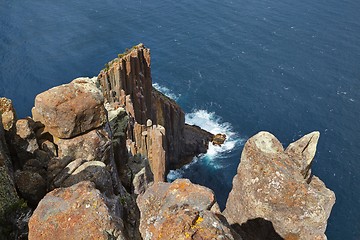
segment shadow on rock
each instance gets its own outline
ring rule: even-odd
[[[262,218],[255,218],[257,219],[252,219],[247,221],[247,222],[240,225],[237,223],[231,225],[231,226],[243,239],[254,240],[282,240],[283,238],[277,233],[276,232],[271,221],[268,221]]]

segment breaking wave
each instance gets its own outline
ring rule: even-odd
[[[185,123],[192,125],[196,125],[208,131],[213,134],[221,133],[226,134],[227,138],[225,142],[220,146],[213,145],[212,143],[209,143],[209,148],[206,154],[199,156],[194,158],[192,162],[186,165],[179,169],[174,170],[170,170],[170,171],[166,179],[170,182],[182,177],[186,171],[194,165],[201,161],[203,165],[217,169],[223,168],[226,161],[220,161],[221,159],[225,159],[231,152],[244,143],[245,139],[240,138],[234,131],[232,126],[229,122],[224,122],[221,117],[217,116],[214,112],[209,112],[206,110],[194,110],[194,111],[185,115]]]
[[[181,94],[176,95],[173,91],[168,88],[164,86],[162,86],[157,83],[153,83],[153,85],[152,86],[159,91],[168,97],[176,101],[180,98]]]

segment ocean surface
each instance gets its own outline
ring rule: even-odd
[[[360,239],[360,120],[360,0],[305,0],[301,1],[257,0],[180,0],[176,1],[162,0],[106,0],[102,1],[88,0],[63,1],[45,0],[0,0],[0,95],[13,99],[19,117],[24,117],[31,114],[30,110],[37,94],[59,84],[66,83],[79,76],[96,76],[106,62],[114,58],[125,49],[142,42],[151,49],[153,83],[161,90],[175,99],[185,109],[187,122],[199,125],[213,132],[225,132],[230,137],[222,148],[211,146],[208,154],[195,159],[193,163],[169,174],[169,180],[179,177],[187,177],[214,190],[221,206],[224,207],[239,162],[241,151],[247,139],[261,130],[271,131],[285,146],[312,130],[320,130],[321,136],[312,172],[321,178],[336,194],[337,200],[329,220],[326,233],[329,239]]]

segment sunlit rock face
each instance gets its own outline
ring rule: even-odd
[[[333,192],[327,188],[323,182],[315,176],[310,176],[309,170],[316,151],[316,147],[319,136],[319,132],[314,132],[307,135],[292,144],[285,150],[279,140],[271,134],[267,132],[260,132],[248,140],[245,145],[241,157],[241,161],[238,167],[237,173],[233,180],[233,187],[228,199],[224,213],[230,223],[236,225],[246,224],[246,222],[256,219],[263,219],[271,222],[275,231],[282,237],[286,239],[326,239],[325,232],[328,217],[335,202],[335,196]]]

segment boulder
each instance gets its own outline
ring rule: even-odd
[[[107,162],[109,158],[111,144],[111,140],[109,137],[107,132],[103,129],[96,129],[70,139],[59,139],[55,142],[58,147],[58,157],[60,158],[69,157],[74,160],[79,158],[89,160],[89,161],[94,160],[98,161]]]
[[[5,131],[10,131],[15,125],[16,119],[17,121],[16,114],[16,113],[11,100],[4,97],[0,98],[0,111],[2,119],[2,124]]]
[[[39,121],[45,125],[46,130],[56,137],[61,138],[70,138],[95,128],[102,126],[106,121],[106,111],[103,105],[104,99],[101,91],[96,84],[94,79],[84,78],[77,78],[70,83],[52,88],[36,96],[35,101],[35,105],[32,111],[33,117],[35,121]]]
[[[102,162],[98,161],[90,161],[88,162],[86,161],[78,166],[73,168],[75,170],[71,171],[71,167],[66,167],[72,172],[69,172],[67,177],[65,177],[63,182],[59,182],[57,187],[66,187],[71,186],[79,182],[84,181],[90,181],[95,183],[96,188],[100,190],[102,193],[111,194],[113,193],[113,186],[110,172],[106,169],[106,165]],[[68,166],[72,163],[76,161],[72,161]]]
[[[215,134],[212,139],[212,141],[213,145],[217,145],[220,146],[224,143],[226,139],[226,135],[224,134]]]
[[[48,152],[49,157],[56,157],[57,155],[57,149],[54,143],[46,139],[42,139],[39,143],[39,145],[40,149],[46,152],[47,154]]]
[[[178,179],[172,183],[164,183],[162,182],[156,183],[146,190],[144,194],[138,196],[137,202],[141,213],[140,224],[140,232],[144,240],[155,239],[242,239],[232,232],[225,219],[218,213],[211,210],[215,208],[216,212],[218,208],[213,192],[209,189],[192,183],[186,179]]]
[[[87,181],[84,181],[67,188],[58,188],[47,194],[40,202],[38,206],[35,210],[29,222],[29,240],[54,239],[63,240],[76,239],[104,239],[102,240],[115,239],[123,240],[127,239],[124,233],[123,223],[119,215],[120,203],[119,199],[111,199],[103,195],[100,191],[95,188],[95,184]]]
[[[11,138],[11,145],[13,149],[15,149],[16,154],[17,158],[17,161],[15,161],[15,166],[20,169],[27,160],[35,157],[35,152],[40,149],[34,132],[35,128],[35,122],[30,118],[26,118],[24,119],[20,119],[16,121],[16,125],[15,134]]]
[[[307,177],[307,171],[315,154],[317,141],[319,136],[318,132],[312,133],[289,145],[288,149],[284,151],[283,146],[273,135],[267,132],[260,132],[248,140],[244,147],[237,173],[233,180],[233,187],[229,195],[224,214],[231,225],[244,227],[254,225],[259,225],[271,227],[284,239],[326,239],[325,232],[328,217],[335,202],[335,194],[330,190],[324,184],[317,176]],[[263,224],[268,220],[270,224]],[[259,232],[261,228],[254,229]]]
[[[31,171],[26,170],[22,171],[18,169],[15,173],[15,180],[16,186],[19,192],[20,196],[24,198],[29,204],[29,205],[33,207],[37,205],[40,200],[45,196],[46,192],[46,181],[39,173]]]

